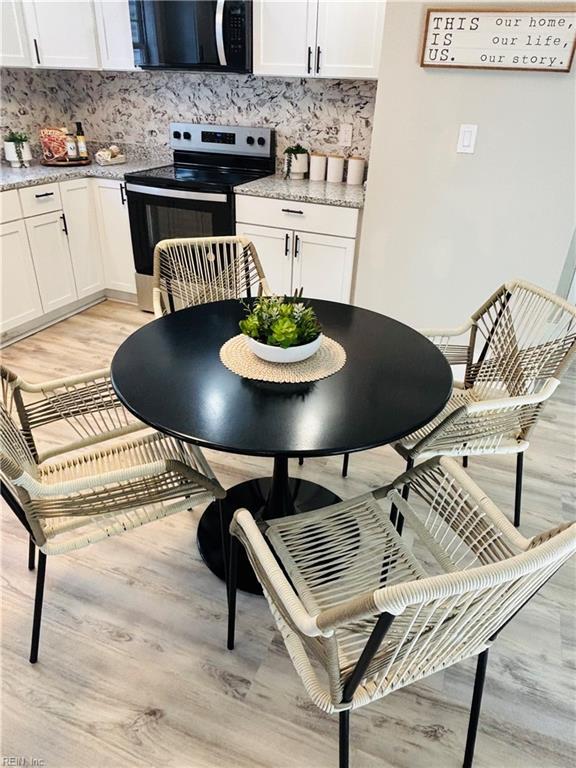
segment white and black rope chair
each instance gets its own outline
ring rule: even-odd
[[[115,396],[106,370],[36,385],[28,384],[6,368],[2,368],[3,402],[0,406],[2,496],[29,533],[29,570],[35,568],[35,546],[39,550],[30,663],[37,662],[47,555],[67,553],[194,506],[223,498],[225,493],[199,448],[150,430],[138,436],[124,437],[131,432],[144,429],[144,425],[130,417]],[[61,430],[66,424],[74,436],[73,441],[39,455],[34,438],[39,428],[56,423]],[[105,445],[100,444],[113,438],[124,438]]]
[[[161,317],[178,309],[221,300],[271,294],[254,244],[247,237],[239,235],[222,237],[165,239],[155,246],[153,266],[153,300],[155,316]]]
[[[464,367],[464,381],[456,384],[448,404],[439,415],[426,426],[398,442],[394,447],[406,459],[408,469],[416,462],[438,455],[461,456],[466,464],[468,455],[517,454],[514,524],[520,525],[524,451],[529,447],[529,436],[546,402],[555,391],[562,375],[576,351],[576,307],[548,291],[522,281],[514,281],[501,286],[461,328],[422,330],[445,355],[451,365]]]
[[[434,458],[401,475],[393,484],[354,499],[319,510],[268,521],[261,530],[248,510],[238,510],[233,518],[228,589],[229,607],[228,648],[233,649],[236,599],[235,570],[238,541],[244,546],[265,594],[292,661],[312,701],[325,712],[340,714],[340,768],[349,765],[349,712],[470,657],[479,656],[464,761],[465,768],[472,764],[488,651],[502,629],[576,550],[576,524],[567,524],[530,539],[524,538],[452,458]],[[397,507],[411,535],[400,536],[388,513],[390,502]],[[411,486],[410,503],[401,496],[406,483]]]

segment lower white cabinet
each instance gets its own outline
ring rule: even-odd
[[[98,217],[106,286],[107,288],[132,294],[136,292],[134,263],[127,205],[124,184],[118,181],[103,179],[95,179],[96,204],[98,211]]]
[[[326,230],[357,234],[358,212],[353,209],[306,203],[295,203],[267,198],[238,197],[236,211],[245,218],[236,222],[236,232],[247,236],[253,241],[271,290],[278,295],[292,295],[301,288],[305,297],[344,302],[350,302],[356,242],[355,237],[324,234]],[[265,222],[275,221],[285,212],[300,224],[299,229],[293,228],[261,225]],[[306,230],[305,226],[323,228],[324,232]],[[275,218],[276,207],[279,213]]]
[[[0,331],[4,332],[40,317],[43,313],[42,305],[24,221],[20,219],[12,222],[0,225],[0,243],[1,265],[0,273],[1,287],[1,306]]]
[[[99,235],[94,206],[92,181],[86,178],[60,182],[60,192],[67,233],[78,298],[84,298],[104,289],[105,285],[102,261],[99,244]]]
[[[301,232],[295,232],[294,237],[294,252],[292,286],[292,292],[303,287],[303,295],[315,298],[349,303],[355,248],[355,239]]]
[[[75,301],[77,294],[67,236],[65,232],[64,219],[62,212],[54,212],[31,217],[25,220],[27,232],[43,308],[45,313],[51,312]]]

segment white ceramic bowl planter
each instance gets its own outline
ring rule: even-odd
[[[29,142],[17,142],[20,146],[22,160],[19,159],[16,142],[8,141],[4,141],[4,148],[5,160],[10,163],[12,168],[29,167],[32,157]]]
[[[286,348],[264,344],[250,337],[246,337],[250,350],[260,358],[270,362],[279,363],[291,363],[300,362],[310,357],[317,352],[322,342],[323,335],[319,333],[319,336],[311,342],[297,346]]]

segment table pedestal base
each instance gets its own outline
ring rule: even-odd
[[[322,486],[315,483],[297,478],[288,478],[281,461],[275,460],[275,476],[245,482],[228,489],[226,498],[222,500],[223,526],[225,533],[226,552],[228,552],[229,526],[234,512],[241,507],[248,509],[256,519],[268,519],[325,507],[341,501],[338,496]],[[198,545],[201,556],[210,570],[221,579],[225,580],[225,573],[218,502],[213,502],[206,509],[200,521],[198,531]],[[255,594],[263,593],[242,547],[240,547],[238,561],[238,589]],[[282,490],[283,499],[279,498],[278,490]]]

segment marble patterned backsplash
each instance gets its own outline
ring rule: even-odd
[[[375,81],[268,78],[246,75],[155,71],[111,72],[1,69],[2,95],[0,117],[1,130],[11,129],[28,131],[34,144],[39,126],[65,124],[73,127],[75,121],[81,120],[87,138],[101,144],[137,145],[160,151],[167,149],[169,121],[181,121],[266,126],[277,129],[277,153],[280,158],[286,146],[299,142],[312,151],[342,152],[338,142],[339,125],[346,123],[353,124],[353,144],[344,152],[368,158],[372,130],[376,85]]]

